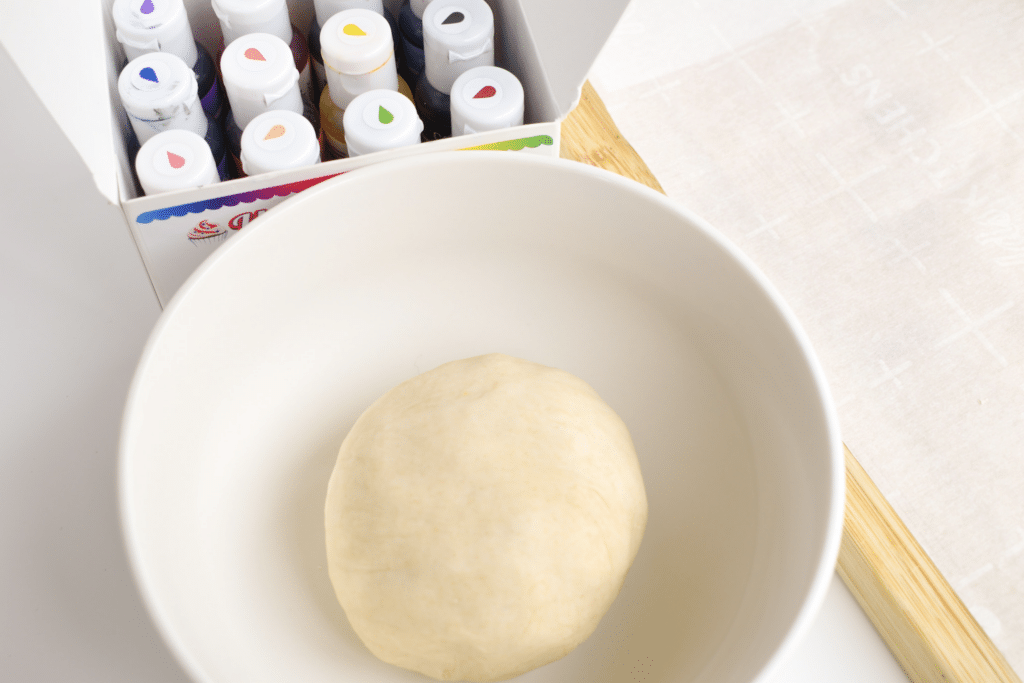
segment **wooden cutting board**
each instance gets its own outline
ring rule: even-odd
[[[844,445],[846,462],[847,492],[844,528],[837,570],[913,683],[1017,683],[1021,682],[848,449]],[[641,158],[621,135],[594,89],[586,82],[579,105],[562,124],[561,156],[609,170],[644,184],[660,192],[665,192]]]

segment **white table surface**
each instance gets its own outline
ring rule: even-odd
[[[0,221],[0,321],[0,549],[0,679],[22,683],[72,681],[84,683],[139,682],[182,682],[187,680],[154,629],[136,591],[122,547],[116,501],[115,467],[121,410],[137,358],[160,311],[137,252],[118,209],[101,200],[85,167],[63,139],[38,140],[25,132],[57,129],[5,51],[0,47],[0,127],[4,162],[0,167],[0,200],[5,209]],[[835,577],[822,610],[807,638],[772,680],[776,683],[847,682],[904,683],[907,679],[844,585]]]

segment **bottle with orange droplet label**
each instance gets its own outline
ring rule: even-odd
[[[220,181],[212,153],[204,139],[195,133],[185,130],[168,130],[155,135],[142,145],[135,161],[137,176],[145,194],[151,195],[178,190],[201,187]]]
[[[320,146],[315,130],[305,117],[290,111],[271,111],[259,115],[246,126],[241,143],[241,161],[243,173],[250,176],[273,171],[304,167],[320,162]]]
[[[321,47],[325,65],[327,84],[320,99],[320,115],[325,159],[343,158],[348,155],[344,132],[344,111],[357,95],[371,90],[384,89],[402,93],[412,101],[412,93],[405,81],[398,76],[394,52],[394,44],[390,26],[380,14],[366,9],[351,9],[337,13],[328,20],[321,32]]]
[[[408,97],[391,90],[372,90],[355,97],[344,113],[345,135],[349,156],[353,157],[420,143],[423,124],[416,112],[415,106]]]
[[[300,92],[309,111],[316,117],[316,100],[314,96],[313,75],[309,51],[304,35],[292,24],[285,0],[211,0],[212,8],[219,22],[226,45],[245,35],[255,33],[264,33],[274,35],[283,40],[289,47],[299,74],[299,84]]]
[[[244,128],[258,115],[271,110],[288,110],[309,116],[299,89],[299,73],[295,66],[290,49],[282,39],[270,34],[253,33],[240,37],[228,45],[221,57],[221,67],[225,87],[232,111],[226,126],[229,148],[240,168],[241,139]]]

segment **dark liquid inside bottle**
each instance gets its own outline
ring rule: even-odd
[[[423,45],[423,39],[422,20],[415,15],[408,0],[401,7],[398,24],[399,28],[399,38],[396,42],[396,52],[401,53],[402,58],[399,62],[399,72],[410,83],[415,83],[423,72],[425,68],[425,61]]]
[[[428,142],[433,140],[451,137],[450,96],[433,87],[424,73],[419,79],[415,90],[414,99],[417,111],[424,124],[424,129],[421,135],[422,142]]]
[[[198,59],[192,67],[197,79],[199,96],[204,110],[214,118],[218,125],[223,125],[229,110],[229,106],[214,62],[210,54],[202,45],[197,42]]]

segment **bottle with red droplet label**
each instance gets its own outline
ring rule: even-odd
[[[323,135],[325,159],[344,158],[347,154],[344,131],[344,112],[357,95],[371,90],[384,89],[400,92],[412,101],[412,90],[398,75],[394,55],[394,45],[390,26],[380,14],[366,9],[350,9],[337,13],[328,20],[321,32],[321,47],[325,64],[327,84],[321,96],[320,107],[321,129]]]
[[[255,33],[263,33],[277,36],[289,46],[299,75],[299,84],[300,92],[316,127],[316,100],[314,94],[313,75],[309,51],[304,35],[292,24],[285,0],[211,0],[212,8],[219,22],[226,45],[245,35]]]
[[[241,139],[244,128],[258,115],[270,110],[289,110],[309,117],[299,89],[299,73],[295,66],[289,46],[280,38],[270,34],[254,33],[242,36],[228,45],[221,57],[221,67],[225,88],[232,110],[226,128],[228,146],[240,170]],[[315,125],[315,120],[310,119],[310,123]]]
[[[470,69],[458,77],[453,84],[450,96],[452,135],[457,136],[495,130],[522,125],[524,114],[524,90],[520,82],[511,72],[496,66],[482,66]]]
[[[172,191],[202,187],[219,181],[219,176],[210,148],[202,137],[190,131],[182,130],[168,130],[155,135],[142,145],[135,161],[136,172],[145,195],[153,195]]]
[[[320,162],[320,146],[315,130],[306,118],[294,112],[283,110],[263,113],[253,119],[244,130],[241,143],[241,160],[243,173],[250,176],[268,172],[309,166]]]
[[[195,41],[186,11],[182,0],[114,0],[112,11],[117,39],[122,46],[128,61],[147,53],[167,52],[177,55],[192,69],[197,78],[198,92],[203,108],[222,125],[228,114],[227,105],[213,60],[207,50]]]
[[[408,97],[391,90],[372,90],[355,97],[344,113],[346,142],[349,156],[353,157],[420,143],[423,124],[419,118],[414,105]]]
[[[416,86],[415,103],[425,126],[424,141],[443,138],[451,136],[450,92],[454,81],[463,73],[474,67],[494,65],[494,23],[492,10],[484,0],[434,0],[427,5],[423,15],[423,28],[425,68]]]
[[[145,54],[134,59],[122,70],[118,80],[119,95],[135,137],[129,140],[129,150],[133,159],[139,147],[159,132],[175,129],[189,130],[203,137],[209,145],[216,161],[221,180],[229,180],[231,165],[220,126],[201,106],[198,96],[198,85],[194,74],[182,59],[171,53],[156,52]]]

